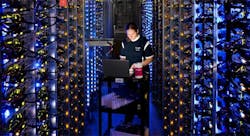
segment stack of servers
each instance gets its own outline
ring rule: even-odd
[[[249,135],[249,105],[250,101],[249,88],[249,30],[250,27],[249,22],[249,0],[235,1],[237,0],[229,1],[222,0],[218,1],[210,0],[203,1],[199,0],[183,0],[177,1],[171,0],[167,0],[157,7],[158,1],[154,1],[154,11],[163,14],[154,15],[154,40],[156,51],[156,61],[162,60],[163,69],[161,74],[162,80],[162,88],[158,85],[159,94],[162,90],[162,107],[163,127],[165,134],[172,135],[182,135],[186,134],[191,135],[215,135],[219,134],[226,135]],[[162,25],[158,25],[160,18],[164,20]],[[160,67],[161,63],[157,63],[155,67]],[[163,40],[162,46],[157,45]],[[156,36],[162,32],[162,36]],[[157,77],[156,71],[154,76]]]

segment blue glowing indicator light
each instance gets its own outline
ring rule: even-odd
[[[6,119],[10,116],[10,112],[7,108],[4,113],[4,118]]]
[[[41,83],[36,83],[36,87],[39,88],[37,87],[41,87]]]
[[[37,62],[36,64],[35,62],[35,68],[40,68],[41,66],[41,64]]]

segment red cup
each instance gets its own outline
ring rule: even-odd
[[[134,69],[135,77],[136,79],[140,79],[143,78],[143,67],[141,62],[139,63],[135,63]]]

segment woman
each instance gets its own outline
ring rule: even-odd
[[[144,37],[140,35],[139,36],[139,31],[137,25],[134,23],[128,23],[126,26],[126,31],[127,37],[122,43],[122,47],[120,53],[120,58],[129,60],[131,67],[129,68],[133,69],[135,67],[135,63],[140,62],[142,62],[143,67],[145,72],[148,72],[149,70],[148,64],[152,62],[153,60],[153,54],[152,49],[148,40]]]
[[[149,66],[148,66],[153,60],[153,52],[149,42],[147,39],[139,34],[139,30],[136,24],[134,23],[128,23],[126,26],[126,30],[127,38],[122,41],[122,47],[120,51],[120,59],[124,59],[129,60],[130,67],[130,71],[133,70],[138,62],[142,64],[143,70],[143,79],[140,80],[140,89],[139,89],[134,81],[130,80],[128,84],[130,88],[134,89],[132,90],[137,90],[137,93],[139,93],[141,100],[140,98],[141,104],[141,108],[142,114],[139,115],[142,120],[142,125],[144,125],[146,129],[145,130],[145,135],[148,135],[149,117],[149,105],[148,101],[149,83]],[[133,113],[129,113],[131,114],[126,115],[125,122],[126,123],[131,122],[133,118]]]

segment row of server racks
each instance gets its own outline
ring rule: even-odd
[[[249,55],[249,29],[250,9],[248,0],[141,0],[141,22],[142,34],[147,37],[153,46],[155,53],[154,61],[151,65],[152,100],[157,106],[163,122],[162,129],[162,135],[248,135],[250,122]],[[97,94],[102,65],[101,60],[106,51],[102,46],[90,46],[85,40],[92,39],[104,39],[104,0],[24,0],[20,1],[8,0],[2,0],[0,9],[1,21],[0,71],[1,75],[0,94],[0,135],[8,136],[13,135],[17,136],[28,135],[84,135],[84,129],[88,124],[89,113],[93,108],[95,101],[93,97]]]
[[[103,48],[96,46],[91,46],[85,40],[103,38],[104,2],[100,0],[46,0],[48,1],[38,0],[35,1],[27,0],[20,1],[4,0],[1,3],[1,52],[0,61],[1,71],[0,111],[1,115],[0,122],[0,135],[9,136],[13,135],[17,136],[30,135],[50,135],[54,136],[61,135],[85,135],[84,129],[88,122],[89,114],[94,104],[94,97],[98,88],[99,82],[98,78],[101,72],[101,59],[103,55]]]
[[[84,41],[85,37],[84,22],[85,14],[84,10],[85,4],[85,0],[22,0],[18,1],[14,0],[1,0],[0,5],[1,22],[0,27],[1,31],[0,76],[1,74],[0,93],[0,136],[22,136],[26,135],[33,136],[41,135],[39,136],[76,135],[82,135],[85,124],[86,101],[85,88],[85,54]]]
[[[152,95],[156,98],[163,98],[160,100],[154,99],[160,108],[163,121],[163,127],[164,135],[249,135],[250,119],[250,106],[250,85],[249,61],[250,57],[250,39],[249,35],[250,23],[250,0],[155,0],[153,3],[153,43],[155,50],[155,61],[153,65],[153,84]]]

